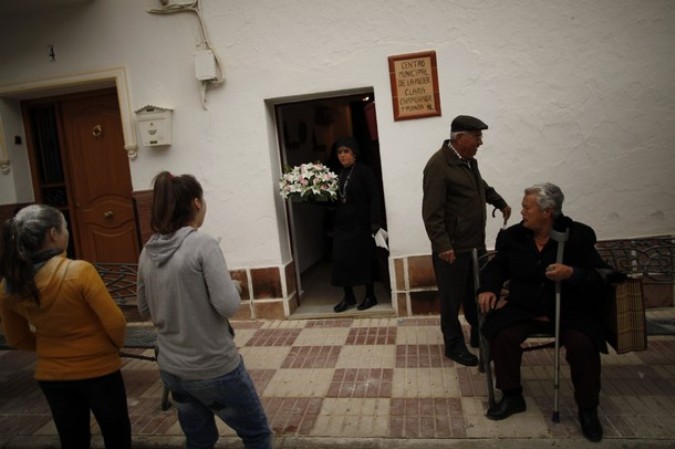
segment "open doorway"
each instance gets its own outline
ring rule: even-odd
[[[372,90],[356,94],[330,97],[277,105],[275,110],[282,165],[287,168],[310,162],[322,162],[337,174],[341,168],[336,154],[331,154],[333,143],[338,137],[351,136],[358,140],[361,154],[359,160],[371,168],[378,182],[383,224],[386,230],[386,206],[384,202],[380,151],[376,123],[374,94]],[[393,313],[388,267],[388,252],[378,248],[374,267],[375,279],[375,293],[378,300],[378,305],[366,311],[358,311],[354,308],[338,315],[332,309],[342,298],[342,288],[331,285],[332,217],[334,206],[330,203],[315,203],[289,202],[287,208],[291,242],[299,292],[298,306],[292,317],[320,316],[342,316],[354,314]],[[363,296],[362,285],[354,288],[358,301]]]

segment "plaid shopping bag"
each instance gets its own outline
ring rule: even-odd
[[[609,299],[608,311],[605,315],[605,330],[608,343],[615,349],[618,354],[622,354],[634,351],[643,351],[647,349],[647,331],[644,300],[641,279],[629,278],[619,284],[612,285],[612,293]]]

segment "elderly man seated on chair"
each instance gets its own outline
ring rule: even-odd
[[[503,392],[501,401],[491,406],[487,412],[488,419],[500,420],[526,410],[520,375],[522,352],[521,345],[529,335],[546,332],[553,333],[555,317],[555,284],[560,281],[561,312],[560,317],[560,344],[565,346],[582,430],[585,437],[592,441],[601,441],[603,430],[597,415],[600,387],[600,352],[608,351],[600,323],[603,300],[602,280],[595,269],[608,267],[595,249],[596,234],[589,226],[573,221],[562,214],[563,194],[558,186],[548,183],[542,183],[525,189],[521,212],[522,222],[499,233],[496,244],[497,253],[481,272],[478,299],[480,312],[486,314],[482,334],[489,339],[496,377],[496,387]],[[564,255],[562,263],[556,263],[558,244],[551,236],[563,232],[569,228],[568,240],[563,243]],[[502,286],[509,280],[508,295],[501,297]]]

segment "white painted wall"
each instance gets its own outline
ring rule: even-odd
[[[8,173],[4,173],[0,172],[0,203],[21,203],[30,202],[34,198],[33,193],[33,189],[30,177],[25,174],[27,169],[30,173],[28,157],[25,148],[25,139],[23,133],[23,124],[21,118],[21,113],[19,101],[4,100],[0,100],[0,120],[2,120],[5,144],[5,148],[10,164]],[[15,136],[19,136],[21,143],[16,145],[15,141]],[[0,159],[4,159],[4,156],[0,155]],[[8,202],[7,199],[13,199]]]
[[[278,265],[289,259],[284,206],[276,192],[280,166],[272,110],[273,103],[330,93],[372,87],[375,93],[392,256],[430,253],[420,214],[422,168],[448,133],[450,121],[456,114],[475,114],[490,125],[478,156],[484,177],[499,190],[518,214],[523,187],[544,180],[560,184],[567,197],[564,210],[572,217],[592,225],[603,239],[675,233],[675,125],[675,57],[675,2],[668,0],[471,0],[338,0],[199,0],[211,43],[224,62],[227,84],[208,91],[208,110],[202,109],[192,61],[199,35],[196,17],[186,13],[163,16],[145,13],[147,9],[161,6],[158,0],[98,0],[27,14],[0,14],[0,87],[115,67],[126,68],[131,106],[134,110],[148,104],[174,108],[173,145],[167,150],[140,148],[138,158],[130,162],[134,189],[147,189],[158,170],[196,174],[205,187],[209,209],[204,230],[220,238],[231,267]],[[387,56],[429,50],[437,52],[442,117],[393,122]],[[24,148],[9,147],[13,156],[11,173],[0,176],[0,204],[24,201],[30,195],[29,170]],[[12,141],[21,119],[5,98],[0,107],[8,141]],[[488,247],[492,243],[501,220],[489,222]],[[47,45],[55,47],[56,61],[48,62]]]

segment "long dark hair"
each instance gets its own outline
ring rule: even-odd
[[[61,212],[56,208],[42,204],[34,204],[21,209],[14,218],[7,220],[3,223],[0,238],[0,279],[4,277],[8,291],[17,294],[22,298],[33,298],[38,305],[41,297],[35,284],[33,268],[34,258],[40,251],[48,232],[53,228],[62,231],[65,221]]]
[[[192,206],[192,201],[197,198],[203,199],[203,189],[194,176],[187,174],[175,176],[166,170],[158,174],[154,180],[151,225],[153,231],[163,234],[170,234],[188,224],[195,216],[196,212]]]

